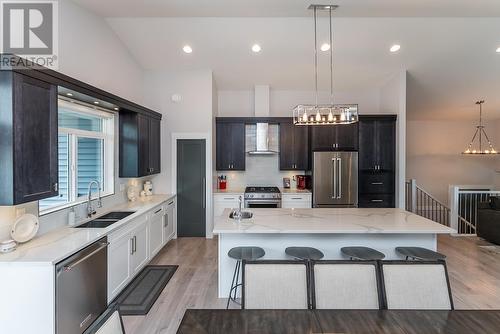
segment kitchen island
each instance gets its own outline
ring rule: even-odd
[[[296,246],[313,247],[322,251],[325,255],[324,259],[343,259],[340,249],[347,246],[364,246],[376,249],[385,254],[387,259],[400,259],[394,249],[399,246],[414,246],[423,247],[433,250],[437,250],[437,234],[451,234],[457,231],[402,209],[386,208],[369,209],[365,208],[316,208],[312,209],[246,209],[253,213],[253,217],[239,222],[229,218],[230,209],[226,209],[220,217],[216,217],[213,232],[218,235],[218,298],[227,298],[236,261],[228,257],[228,252],[231,248],[241,246],[255,246],[262,247],[266,253],[264,259],[285,259],[289,258],[285,253],[285,247]]]

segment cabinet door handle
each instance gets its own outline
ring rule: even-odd
[[[168,214],[165,214],[163,226],[164,228],[168,226]]]
[[[137,239],[135,235],[133,238],[134,242],[133,243],[134,253],[136,252],[137,248]]]
[[[372,199],[371,202],[383,202],[383,200],[379,199]]]
[[[132,238],[134,237],[130,238],[131,245],[130,246],[130,255],[133,255],[134,253],[134,238]]]
[[[383,185],[383,182],[373,182],[370,184],[375,185]]]
[[[237,200],[234,198],[224,198],[224,200]]]

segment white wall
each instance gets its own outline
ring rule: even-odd
[[[396,159],[396,178],[397,182],[396,187],[396,207],[405,208],[405,190],[406,168],[406,104],[407,82],[407,74],[405,70],[402,70],[382,86],[380,90],[380,98],[379,113],[384,114],[397,114],[396,152],[397,150]]]
[[[150,107],[163,114],[161,132],[162,172],[153,178],[155,192],[162,193],[176,193],[175,177],[176,157],[174,137],[179,138],[206,138],[207,142],[207,183],[206,187],[207,209],[207,236],[211,238],[213,227],[211,209],[213,175],[212,152],[213,142],[212,144],[214,118],[212,108],[217,105],[213,100],[213,91],[215,87],[211,70],[198,70],[185,72],[145,71],[144,97]],[[181,97],[180,102],[173,102],[172,97],[175,93]]]
[[[249,117],[254,117],[254,94],[253,90],[220,90],[218,93],[218,117],[225,117],[234,116]],[[274,90],[271,86],[270,95],[270,117],[290,117],[292,114],[292,109],[299,104],[310,104],[315,102],[315,95],[314,91]],[[379,113],[379,89],[374,89],[369,91],[335,92],[334,99],[334,103],[357,103],[361,114],[372,114]],[[319,103],[329,103],[330,99],[329,92],[319,92]]]
[[[143,102],[143,72],[120,40],[103,19],[69,1],[59,1],[59,67],[58,71],[65,74],[140,104]],[[38,215],[38,206],[36,201],[15,207],[0,207],[0,241],[9,238],[10,232],[10,227],[19,213],[26,212]],[[40,217],[40,226],[39,235],[66,224],[69,210],[62,210]],[[124,192],[120,192],[120,184],[128,181],[118,179],[118,152],[116,147],[115,182],[115,195],[105,198],[103,202],[104,206],[108,206],[118,204],[126,200]],[[85,205],[81,205],[76,208],[78,216],[83,217],[85,212]],[[118,134],[116,125],[115,133]]]
[[[59,1],[59,67],[58,71],[112,93],[140,104],[143,102],[142,92],[142,69],[116,34],[109,26],[104,19],[70,1]]]
[[[500,185],[499,181],[500,177],[495,171],[500,169],[500,156],[467,156],[460,154],[468,145],[475,129],[474,122],[449,120],[447,121],[407,121],[407,177],[415,179],[420,186],[443,203],[448,204],[448,186],[452,184],[467,185]],[[486,124],[486,130],[494,144],[500,145],[500,122]]]

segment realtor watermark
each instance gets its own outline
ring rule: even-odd
[[[8,0],[0,0],[0,51],[1,55],[0,60],[0,69],[10,69],[42,66],[47,68],[54,69],[58,68],[58,1],[38,1]]]

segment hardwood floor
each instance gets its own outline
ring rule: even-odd
[[[226,300],[217,298],[217,239],[191,238],[180,238],[170,242],[153,260],[151,264],[178,264],[179,268],[150,311],[147,316],[127,316],[123,318],[127,334],[168,334],[176,332],[186,308],[225,308]],[[438,242],[438,250],[448,256],[447,260],[454,301],[456,309],[500,309],[500,246],[497,251],[478,247],[489,244],[474,237],[460,237],[440,236]]]

